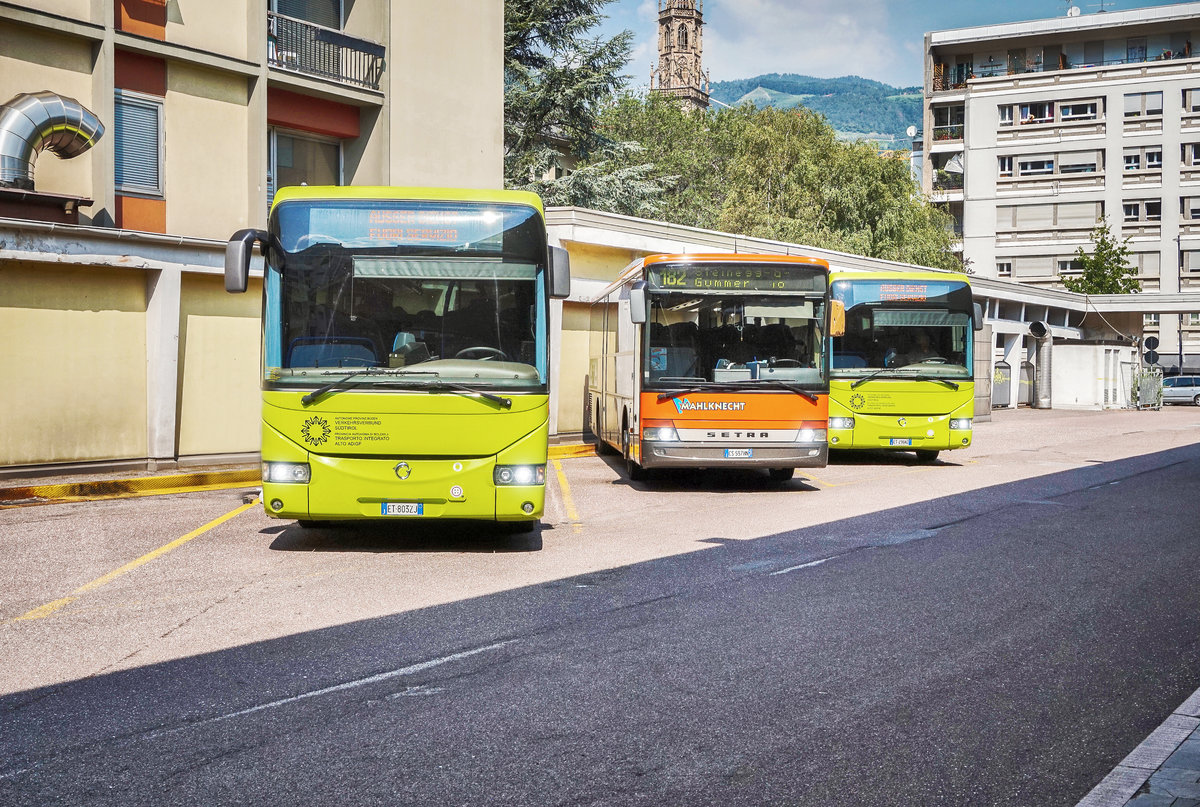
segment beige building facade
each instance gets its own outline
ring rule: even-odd
[[[237,229],[264,226],[273,188],[288,184],[426,185],[497,188],[503,184],[503,0],[45,0],[0,3],[0,104],[41,92],[75,102],[101,122],[104,131],[89,150],[67,160],[35,149],[31,182],[0,180],[0,342],[10,347],[0,357],[0,373],[8,382],[0,398],[0,476],[90,466],[160,467],[254,458],[258,449],[259,295],[226,295],[221,275],[225,240]]]
[[[926,101],[923,137],[914,147],[921,153],[923,190],[955,216],[965,262],[978,276],[1008,278],[1028,285],[1061,287],[1063,278],[1077,275],[1076,249],[1091,250],[1090,232],[1098,220],[1106,218],[1117,238],[1126,239],[1143,289],[1161,300],[1200,289],[1200,53],[1193,55],[1193,42],[1200,46],[1200,2],[1103,13],[1080,13],[1078,7],[1058,18],[928,33],[925,44]],[[1177,364],[1181,345],[1188,370],[1200,368],[1200,310],[1177,312],[1144,307],[1144,334],[1159,337],[1161,363],[1170,370]]]

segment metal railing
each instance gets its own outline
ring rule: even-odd
[[[986,78],[1065,70],[1084,69],[1170,61],[1193,58],[1190,48],[1186,51],[1177,53],[1166,52],[1156,55],[1076,63],[1063,58],[1057,63],[1046,63],[1041,60],[1028,60],[1022,63],[988,62],[976,66],[965,76],[958,72],[951,72],[945,64],[935,65],[932,86],[933,91],[946,91],[966,88],[969,79]]]
[[[375,90],[379,88],[386,50],[384,46],[346,35],[341,32],[305,21],[268,12],[268,64],[273,67]]]
[[[957,124],[955,125],[933,126],[933,141],[956,140],[961,140],[964,136],[964,124]]]

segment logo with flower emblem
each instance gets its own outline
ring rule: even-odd
[[[327,441],[331,433],[331,429],[328,423],[324,418],[318,417],[311,417],[304,424],[301,430],[302,436],[305,442],[313,446],[319,446]]]
[[[862,409],[865,404],[865,399],[863,395],[856,393],[849,398],[849,405],[853,410],[858,411]]]

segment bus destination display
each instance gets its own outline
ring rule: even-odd
[[[803,267],[763,264],[678,264],[648,267],[647,278],[651,288],[662,291],[727,291],[776,292],[819,292],[822,278],[819,270]]]

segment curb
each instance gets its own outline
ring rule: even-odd
[[[258,467],[222,471],[214,471],[121,479],[9,487],[0,487],[0,509],[44,504],[138,497],[195,491],[214,490],[256,486],[261,484],[261,473]],[[589,444],[580,443],[549,446],[548,459],[555,460],[595,455],[595,447]]]
[[[260,485],[261,472],[256,468],[143,477],[127,479],[112,479],[93,481],[0,488],[0,508],[81,501],[124,498],[203,490],[215,490]]]

